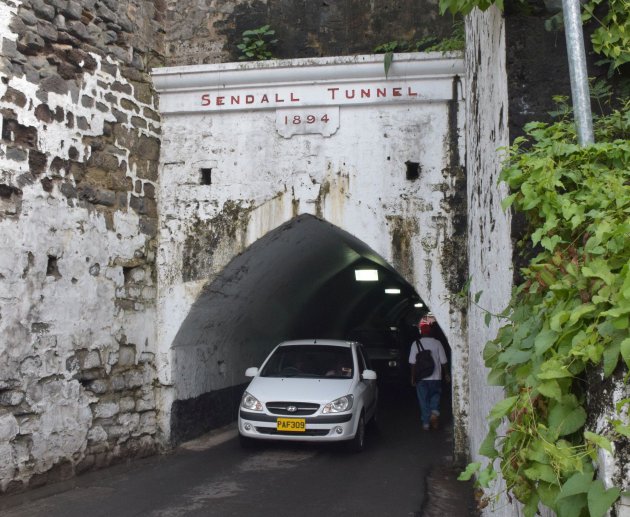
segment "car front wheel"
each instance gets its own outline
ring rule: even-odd
[[[359,419],[357,430],[353,439],[349,441],[349,449],[353,452],[360,452],[364,450],[365,446],[365,423],[364,414],[362,413]]]

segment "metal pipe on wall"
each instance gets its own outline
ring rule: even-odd
[[[591,107],[585,53],[579,0],[562,0],[566,40],[569,64],[573,107],[579,145],[588,145],[594,142]]]

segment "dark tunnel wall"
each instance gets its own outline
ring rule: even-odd
[[[244,370],[250,366],[259,366],[266,355],[279,341],[297,338],[348,338],[355,327],[394,325],[402,317],[418,298],[412,287],[380,257],[363,243],[341,229],[310,215],[302,215],[269,233],[231,261],[220,276],[206,286],[180,328],[173,343],[174,378],[177,394],[172,408],[171,423],[172,441],[176,443],[230,422],[235,418],[237,405],[245,383]],[[379,270],[379,283],[359,283],[354,280],[355,264],[371,264]],[[401,287],[401,296],[384,295],[384,288],[394,284]]]

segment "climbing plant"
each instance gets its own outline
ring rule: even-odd
[[[589,0],[583,4],[583,20],[596,20],[597,28],[592,32],[591,39],[594,51],[604,56],[611,65],[612,69],[617,69],[626,63],[630,62],[630,0]],[[503,10],[504,6],[504,0],[439,0],[439,7],[441,14],[448,12],[455,14],[468,14],[475,8],[486,11],[492,4]],[[518,0],[522,3],[527,3],[526,0]]]
[[[442,38],[434,35],[430,35],[415,41],[395,40],[379,45],[372,51],[377,54],[385,54],[384,61],[384,66],[386,78],[393,61],[394,52],[439,52],[460,51],[465,49],[465,34],[464,23],[461,18],[457,18],[453,22],[451,33],[448,37]]]
[[[630,103],[627,99],[618,109],[593,121],[597,143],[583,147],[577,145],[574,125],[568,117],[552,124],[534,122],[525,126],[526,136],[514,140],[500,179],[509,185],[511,193],[502,204],[524,214],[530,226],[523,241],[532,256],[506,310],[500,315],[504,323],[495,339],[486,344],[483,354],[491,385],[503,386],[506,396],[488,413],[489,431],[478,452],[489,459],[483,469],[481,463],[470,464],[460,479],[468,479],[476,472],[478,483],[487,488],[500,470],[509,494],[524,504],[526,517],[535,515],[540,503],[554,510],[560,517],[603,516],[620,495],[619,487],[606,489],[596,477],[594,463],[599,447],[613,454],[615,447],[629,447],[630,431],[628,420],[629,398],[617,404],[617,417],[610,421],[606,431],[599,434],[586,430],[586,377],[589,370],[608,378],[615,372],[625,373],[627,383],[630,356]],[[477,292],[473,300],[478,303],[482,294]]]
[[[242,41],[237,46],[241,54],[238,60],[268,60],[273,58],[272,50],[279,41],[274,38],[275,32],[268,24],[255,29],[247,30],[242,33]]]

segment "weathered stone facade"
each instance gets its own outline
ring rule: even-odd
[[[392,41],[409,42],[432,36],[442,38],[451,35],[452,21],[451,16],[439,17],[436,0],[392,0],[362,1],[349,0],[320,2],[311,0],[208,0],[201,2],[194,0],[167,0],[167,30],[165,44],[166,65],[173,66],[237,61],[241,55],[236,46],[241,42],[242,32],[268,24],[275,30],[278,43],[273,49],[273,56],[279,58],[298,58],[363,54],[371,53],[375,47]]]
[[[2,39],[0,98],[1,131],[0,162],[0,335],[0,492],[35,486],[126,457],[152,453],[158,449],[154,356],[156,193],[160,122],[148,70],[159,63],[162,14],[152,2],[6,0],[0,3],[0,32]]]
[[[192,302],[210,275],[218,274],[231,256],[297,212],[300,198],[314,203],[316,216],[334,212],[350,195],[350,173],[319,178],[316,187],[308,175],[295,178],[285,194],[258,207],[244,207],[245,216],[261,221],[259,233],[245,234],[240,206],[224,202],[213,232],[191,236],[175,259],[160,254],[157,246],[159,173],[191,174],[166,158],[160,171],[161,119],[149,73],[152,67],[236,61],[242,31],[270,23],[280,39],[275,55],[285,58],[367,54],[378,44],[450,33],[452,19],[437,17],[436,1],[398,0],[315,2],[308,0],[128,0],[0,0],[0,492],[14,491],[60,479],[125,458],[153,453],[167,444],[171,408],[178,387],[173,386],[171,343],[185,311],[174,320],[168,305],[157,315],[158,265],[162,260],[163,285],[178,286],[182,298]],[[472,293],[484,290],[480,304],[498,312],[507,301],[512,274],[509,217],[498,208],[503,189],[495,184],[500,163],[495,150],[515,135],[524,121],[546,115],[549,94],[568,93],[552,59],[564,66],[562,35],[544,34],[539,20],[508,18],[506,26],[499,12],[474,13],[467,21],[467,172],[452,154],[440,205],[446,210],[467,205],[468,222],[458,213],[453,238],[443,243],[458,255],[438,266],[458,272],[449,281],[454,291],[461,281],[463,248],[467,244]],[[460,408],[457,443],[468,442],[473,456],[485,431],[484,415],[500,393],[487,390],[480,349],[496,329],[483,326],[483,314],[474,306],[451,315],[445,303],[442,321],[453,321],[459,338],[467,332],[468,348],[457,351],[469,369],[460,368],[455,406]],[[384,253],[405,276],[414,276],[409,252],[414,246],[416,207],[408,215],[388,214]],[[217,377],[208,382],[228,391],[242,380],[223,360],[214,363]],[[592,407],[603,414],[625,393],[608,384]],[[627,480],[628,460],[621,455],[621,464],[602,457],[606,479]],[[533,34],[545,35],[544,67],[528,46]],[[180,223],[172,218],[162,224],[179,240]],[[200,212],[193,198],[184,213]],[[210,170],[216,165],[210,160],[193,166]],[[505,516],[517,513],[516,507],[502,505]],[[589,423],[598,430],[605,419],[601,416]],[[209,200],[205,218],[218,210]],[[207,222],[199,219],[184,223],[192,228]],[[344,161],[330,160],[340,171]],[[467,200],[460,196],[467,181]],[[171,319],[169,329],[159,318]],[[217,409],[212,399],[204,407]]]

